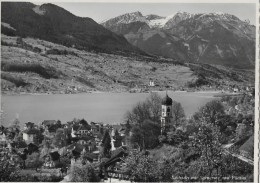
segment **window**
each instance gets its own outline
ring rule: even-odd
[[[170,107],[168,107],[167,110],[167,112],[170,112]]]

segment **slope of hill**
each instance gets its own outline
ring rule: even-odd
[[[3,93],[45,93],[49,92],[56,93],[71,93],[101,91],[111,91],[115,92],[132,91],[166,90],[166,89],[177,90],[183,89],[187,90],[196,88],[200,90],[203,89],[221,89],[226,86],[246,86],[250,83],[254,83],[254,73],[250,71],[242,71],[213,66],[197,64],[189,64],[185,65],[171,60],[147,57],[142,56],[136,57],[128,57],[111,54],[101,53],[96,53],[80,50],[38,39],[14,37],[8,36],[1,34],[1,88]],[[149,84],[150,80],[154,81],[155,86],[150,88]]]
[[[201,63],[222,65],[232,67],[254,69],[255,51],[255,26],[251,25],[247,21],[242,21],[233,15],[222,13],[194,14],[183,12],[177,12],[176,14],[165,17],[155,16],[144,16],[139,12],[122,15],[102,23],[103,26],[112,31],[120,35],[124,35],[127,40],[132,44],[147,52],[147,53],[178,59],[195,63]]]
[[[187,67],[180,65],[175,65],[165,60],[153,60],[149,57],[126,57],[112,54],[100,53],[99,54],[75,49],[38,39],[13,37],[2,35],[1,39],[1,59],[2,63],[1,67],[2,91],[7,92],[30,92],[43,93],[47,92],[64,93],[71,93],[97,91],[128,91],[148,88],[149,80],[155,81],[157,89],[169,86],[179,88],[189,81],[197,78],[192,75],[192,71]]]
[[[120,52],[146,54],[137,48],[128,43],[124,37],[116,34],[106,29],[90,18],[77,17],[64,9],[52,4],[44,4],[40,6],[37,6],[31,3],[21,2],[1,2],[1,22],[8,24],[14,29],[11,29],[2,25],[2,33],[12,36],[13,35],[24,37],[33,37],[76,48],[85,50],[89,50],[105,52],[122,53]]]

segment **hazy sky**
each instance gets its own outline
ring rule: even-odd
[[[185,11],[191,13],[200,13],[221,12],[233,14],[242,20],[249,19],[251,23],[255,25],[256,17],[256,11],[254,3],[228,3],[230,4],[224,3],[93,3],[79,2],[75,3],[69,2],[54,2],[53,4],[60,6],[74,14],[81,17],[89,17],[93,19],[97,22],[101,22],[103,20],[115,17],[123,14],[132,12],[139,11],[144,15],[152,14],[156,14],[162,16],[166,16],[174,14],[178,11]],[[34,3],[39,5],[43,3],[40,2]]]

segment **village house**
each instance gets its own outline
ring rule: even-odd
[[[90,135],[90,132],[88,127],[84,125],[80,125],[76,132],[74,132],[77,137],[82,136]]]
[[[127,155],[128,155],[126,150],[127,149],[122,147],[118,149],[113,151],[112,152],[111,158],[105,161],[104,166],[104,172],[103,172],[105,177],[108,178],[114,177],[115,178],[128,179],[129,177],[129,175],[125,172],[124,171],[124,160]]]
[[[33,129],[27,129],[23,131],[23,139],[27,144],[32,143],[34,143],[37,138],[37,136],[40,132],[39,130],[35,129],[31,128]]]

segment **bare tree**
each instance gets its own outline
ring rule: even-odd
[[[185,118],[185,113],[183,108],[180,103],[179,103],[175,101],[173,101],[172,107],[173,119],[176,126],[178,126],[180,123],[181,119]]]
[[[157,93],[153,93],[143,102],[139,102],[132,110],[127,112],[126,115],[126,121],[128,121],[132,124],[137,124],[141,125],[142,122],[147,119],[154,121],[159,122],[161,109],[161,98]]]

